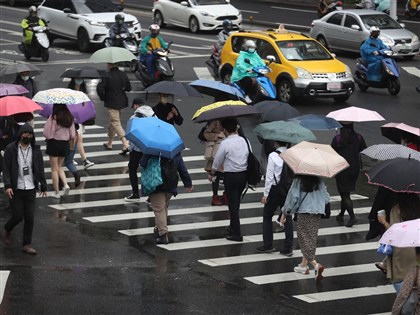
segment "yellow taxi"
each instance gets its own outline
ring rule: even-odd
[[[336,59],[327,49],[314,39],[300,33],[286,30],[281,25],[278,30],[254,31],[240,31],[232,33],[227,40],[221,52],[221,65],[219,69],[219,74],[222,82],[229,84],[233,68],[246,40],[253,40],[256,44],[258,53],[262,59],[275,61],[268,64],[271,70],[268,76],[277,89],[277,97],[281,102],[292,103],[300,96],[330,98],[338,102],[344,102],[350,97],[355,88],[354,82],[350,68],[342,62]]]

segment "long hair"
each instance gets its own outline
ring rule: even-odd
[[[58,125],[65,128],[70,128],[74,122],[74,118],[68,108],[66,104],[54,104],[52,114]]]
[[[320,178],[318,176],[306,175],[295,175],[301,178],[301,190],[305,192],[311,192],[315,191],[319,189]]]
[[[395,204],[398,204],[400,209],[400,215],[401,221],[405,221],[419,219],[420,217],[420,201],[419,196],[418,194],[406,193],[399,193],[396,195],[396,199]]]
[[[71,80],[68,85],[67,88],[74,90],[76,90],[75,85],[76,87],[75,78],[71,78]],[[84,81],[80,86],[79,92],[80,91],[84,93],[87,93],[87,89],[86,84]]]
[[[349,123],[351,124],[343,124],[343,126],[344,127],[340,128],[341,141],[340,141],[342,145],[346,146],[348,144],[352,143],[354,138],[355,138],[356,134],[353,127],[353,123]]]

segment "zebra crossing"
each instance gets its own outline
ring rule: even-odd
[[[197,166],[204,163],[202,155],[191,155],[189,151],[184,152],[184,159],[193,179],[194,193],[185,193],[180,182],[179,194],[170,201],[168,222],[170,241],[169,245],[155,245],[153,235],[154,214],[147,206],[144,197],[140,202],[128,203],[122,198],[131,192],[127,169],[128,159],[117,155],[115,151],[103,151],[99,149],[107,136],[101,126],[89,126],[83,136],[88,158],[95,162],[95,166],[82,173],[82,187],[71,190],[69,195],[58,201],[50,198],[47,203],[51,210],[65,213],[75,221],[94,229],[105,228],[121,238],[131,238],[135,237],[143,239],[157,253],[166,253],[175,259],[191,260],[199,271],[218,278],[226,277],[231,281],[240,281],[244,287],[256,287],[262,290],[269,289],[287,296],[295,302],[310,305],[316,309],[332,309],[338,302],[342,310],[354,308],[352,314],[387,314],[395,297],[394,289],[372,263],[380,258],[376,255],[377,242],[365,242],[364,237],[369,227],[365,219],[370,210],[370,202],[368,197],[358,194],[351,195],[355,205],[355,213],[361,218],[358,224],[351,228],[339,226],[334,218],[322,221],[318,239],[317,259],[326,266],[321,290],[315,283],[312,270],[310,276],[294,273],[293,268],[302,258],[301,250],[295,249],[293,257],[284,257],[277,252],[264,254],[256,253],[256,248],[262,241],[261,231],[263,206],[259,201],[262,194],[262,187],[248,191],[241,206],[241,224],[243,232],[243,243],[238,243],[225,240],[225,228],[229,223],[227,206],[210,206],[211,186],[206,177],[203,168]],[[331,195],[332,217],[337,214],[340,200],[339,196]],[[42,118],[36,116],[35,131],[38,139],[42,139]],[[284,233],[274,233],[275,246],[284,241]],[[47,178],[49,178],[50,169],[46,160],[45,169]],[[361,311],[359,302],[368,305],[365,311]],[[48,187],[52,187],[50,179]],[[295,248],[297,244],[295,232]],[[387,301],[382,304],[377,301]]]

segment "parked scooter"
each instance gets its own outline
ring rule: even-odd
[[[342,6],[342,2],[340,1],[332,1],[331,3],[327,4],[323,1],[320,1],[317,8],[318,16],[320,18],[321,18],[331,12],[335,11],[339,11],[343,9]]]
[[[23,44],[18,45],[19,50],[23,53],[26,59],[28,60],[33,57],[40,57],[44,62],[48,61],[49,57],[49,53],[48,48],[49,50],[50,42],[48,36],[48,28],[45,26],[34,26],[30,29],[34,32],[32,40],[30,44]]]
[[[211,69],[212,73],[215,78],[218,78],[219,74],[220,60],[220,56],[219,51],[216,44],[213,44],[212,47],[212,53],[209,59],[205,62],[209,67]]]
[[[359,57],[356,61],[357,62],[356,66],[357,68],[354,75],[355,82],[357,83],[360,90],[365,92],[369,87],[376,88],[387,88],[391,95],[397,95],[400,90],[400,80],[399,82],[400,73],[397,65],[395,61],[390,56],[394,53],[390,50],[379,50],[378,52],[383,58],[381,61],[382,66],[381,81],[368,81],[367,79],[368,65],[366,61]]]
[[[168,56],[170,47],[173,42],[169,42],[167,48],[159,48],[152,50],[152,54],[156,56],[155,63],[155,71],[154,75],[150,75],[148,71],[147,66],[141,62],[137,61],[137,68],[135,71],[135,75],[142,83],[145,88],[157,82],[167,80],[173,80],[174,72],[174,68],[172,63]]]
[[[266,75],[272,70],[267,66],[260,66],[256,67],[252,67],[252,71],[258,75],[255,77],[257,85],[257,94],[252,96],[246,95],[245,91],[242,88],[236,81],[231,84],[238,89],[242,93],[242,97],[248,104],[252,104],[256,103],[260,101],[267,100],[276,99],[277,96],[276,89],[270,79]],[[275,56],[266,56],[270,63],[275,60]],[[245,59],[245,62],[249,63],[249,59]]]
[[[405,12],[406,16],[410,19],[416,17],[420,17],[420,0],[408,0],[405,7]]]

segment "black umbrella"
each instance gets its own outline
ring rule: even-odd
[[[226,118],[231,117],[236,117],[252,115],[258,115],[258,111],[253,107],[239,101],[222,101],[224,102],[219,102],[208,105],[201,108],[195,113],[193,117],[193,121],[197,123],[204,122]]]
[[[91,67],[82,67],[80,68],[72,68],[68,69],[62,74],[61,74],[60,78],[88,78],[86,79],[101,78],[107,76],[107,74],[105,70],[99,70],[95,68]]]
[[[222,83],[217,81],[211,80],[199,79],[201,80],[195,80],[188,85],[192,86],[201,93],[207,95],[212,96],[216,98],[216,100],[242,100],[243,98],[242,93],[236,88],[227,84]]]
[[[290,105],[289,104],[277,101],[263,101],[255,104],[254,106],[258,111],[261,115],[261,119],[267,122],[283,120],[287,120],[301,115],[299,111]]]
[[[181,96],[202,97],[202,96],[197,90],[190,86],[186,84],[180,82],[174,81],[161,81],[159,82],[154,84],[146,88],[145,91],[149,93],[157,93],[174,95]]]
[[[391,122],[384,125],[380,127],[382,135],[387,138],[398,144],[401,143],[402,137],[403,136],[411,136],[412,138],[416,138],[416,136],[418,140],[420,136],[420,128],[415,127],[402,123],[395,123]]]
[[[382,162],[376,165],[366,173],[370,184],[384,187],[395,192],[415,193],[420,194],[420,161],[408,158],[396,158]]]

